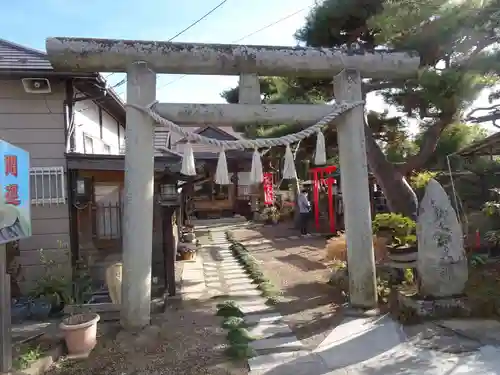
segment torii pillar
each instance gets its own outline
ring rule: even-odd
[[[123,240],[122,245],[123,257],[121,311],[121,323],[124,328],[130,330],[136,330],[150,324],[152,244],[153,226],[154,171],[154,148],[153,144],[154,130],[154,122],[150,117],[131,107],[126,107],[126,129],[125,133],[126,141],[125,166],[125,197],[123,219]],[[127,74],[127,102],[135,105],[146,106],[152,103],[156,96],[156,73],[151,70],[145,62],[137,62],[128,67]]]
[[[238,91],[239,101],[238,99],[239,104],[261,104],[261,97],[259,77],[257,74],[240,74],[239,81]],[[252,213],[255,216],[258,211],[258,194],[260,185],[254,185],[250,186],[251,198],[250,202]]]
[[[349,293],[351,306],[365,309],[375,308],[377,304],[376,276],[372,234],[371,209],[368,182],[368,170],[365,144],[364,111],[363,107],[359,106],[344,114],[337,123],[337,130],[339,157],[341,169],[341,187],[343,199],[347,248],[347,259],[349,271]],[[359,71],[346,69],[334,77],[334,92],[336,101],[362,101],[361,77]]]

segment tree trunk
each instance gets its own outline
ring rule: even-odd
[[[365,133],[367,158],[370,169],[385,195],[389,209],[393,212],[400,213],[415,220],[417,217],[418,201],[415,193],[408,183],[405,178],[396,168],[393,164],[389,162],[376,142],[373,136],[371,129],[365,124]]]

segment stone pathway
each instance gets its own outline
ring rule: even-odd
[[[213,287],[217,288],[231,299],[236,300],[245,315],[245,320],[251,325],[249,331],[251,335],[258,338],[249,345],[260,355],[249,360],[250,371],[254,370],[255,364],[261,362],[261,357],[272,354],[294,352],[303,349],[303,345],[293,334],[289,327],[282,322],[282,317],[273,307],[266,305],[266,299],[262,297],[260,292],[252,282],[231,252],[223,230],[211,232],[215,252],[218,259],[204,262],[204,270],[207,287]]]
[[[250,374],[254,375],[261,374],[261,370],[271,366],[275,362],[274,358],[287,358],[306,353],[302,344],[295,336],[289,327],[282,321],[282,317],[273,307],[266,304],[266,299],[262,297],[260,292],[233,255],[229,248],[230,244],[226,238],[225,232],[229,227],[223,224],[218,226],[210,223],[205,223],[204,228],[210,228],[212,242],[201,247],[196,261],[185,263],[182,278],[182,299],[197,299],[221,297],[221,301],[227,299],[236,301],[245,315],[246,322],[250,325],[248,329],[251,335],[258,338],[250,344],[259,356],[249,359]]]
[[[480,375],[500,375],[500,348],[457,336],[432,324],[420,327],[412,327],[413,331],[403,330],[399,324],[387,316],[364,318],[349,318],[333,329],[322,343],[314,351],[307,350],[283,321],[282,316],[272,307],[265,304],[265,300],[231,253],[225,234],[228,227],[217,226],[214,222],[210,227],[212,241],[201,248],[198,260],[184,264],[182,298],[206,298],[220,296],[221,300],[230,299],[237,301],[245,314],[245,319],[251,326],[248,331],[260,338],[250,344],[259,355],[248,360],[251,375],[386,375],[414,374],[439,375],[459,375],[468,373]]]

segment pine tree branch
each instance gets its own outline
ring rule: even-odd
[[[451,124],[455,119],[456,111],[448,111],[440,115],[439,119],[430,126],[427,129],[422,136],[421,143],[419,151],[416,155],[409,157],[407,161],[399,166],[400,174],[407,175],[413,171],[420,169],[429,159],[436,148],[441,134],[445,128]]]
[[[491,116],[492,114],[486,115],[487,116],[473,117],[472,115],[477,112],[482,111],[493,111],[495,115],[500,117],[500,104],[496,104],[488,107],[482,107],[476,108],[472,110],[466,115],[464,120],[476,123],[484,122],[485,121],[481,119],[484,117]]]

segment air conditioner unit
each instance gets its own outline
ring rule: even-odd
[[[47,94],[51,93],[51,86],[49,80],[44,78],[24,78],[23,77],[22,82],[24,89],[27,93],[34,94]]]

